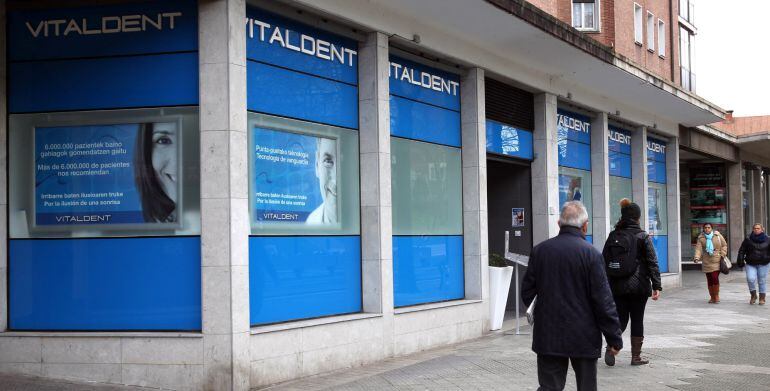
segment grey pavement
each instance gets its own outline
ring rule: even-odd
[[[615,367],[607,367],[599,361],[599,384],[601,390],[770,390],[770,306],[748,305],[748,295],[743,273],[734,271],[728,276],[722,276],[722,303],[709,305],[703,273],[688,270],[684,275],[684,288],[664,292],[660,301],[648,303],[644,354],[651,359],[651,365],[630,367],[630,352],[626,349],[621,352]],[[461,344],[388,360],[368,366],[347,369],[268,387],[270,391],[293,390],[537,390],[536,357],[530,350],[531,339],[529,335],[512,335],[513,321],[507,320],[503,331]],[[0,390],[115,391],[148,389],[44,379],[32,377],[0,375]],[[567,390],[575,390],[574,375],[569,372]],[[626,346],[630,345],[626,334]]]
[[[684,288],[663,292],[660,302],[649,301],[646,317],[644,353],[652,362],[645,366],[630,366],[630,352],[626,348],[619,354],[616,367],[606,367],[600,360],[598,373],[600,390],[770,390],[770,306],[749,305],[744,273],[735,271],[722,278],[721,304],[709,304],[704,275],[698,271],[684,271]],[[507,321],[504,331],[454,346],[423,352],[363,367],[347,369],[269,387],[270,391],[287,390],[537,390],[536,356],[530,349],[531,339],[529,335],[511,335],[512,321]],[[567,390],[575,390],[574,374],[569,371]],[[627,330],[624,345],[630,346]]]

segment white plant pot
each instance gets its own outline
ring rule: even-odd
[[[509,290],[513,272],[513,266],[508,266],[504,267],[489,267],[489,286],[490,308],[490,331],[498,330],[502,328]]]

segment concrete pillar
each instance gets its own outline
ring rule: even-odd
[[[742,186],[742,162],[734,163],[726,163],[728,200],[728,213],[729,247],[731,259],[737,259],[738,250],[744,238],[744,216]]]
[[[666,152],[666,188],[668,223],[667,227],[668,233],[668,258],[669,272],[676,273],[681,273],[681,262],[682,240],[681,235],[680,190],[679,149],[679,137],[673,137],[668,140]],[[659,260],[659,262],[666,262],[666,260]]]
[[[557,128],[557,97],[549,92],[535,95],[534,102],[534,128],[533,139],[534,159],[531,165],[532,175],[532,211],[533,246],[554,236],[558,233],[558,218],[560,210],[558,190],[558,151]]]
[[[633,200],[641,209],[641,225],[643,229],[647,230],[648,212],[648,202],[647,198],[648,190],[647,146],[647,129],[644,127],[637,127],[632,134],[631,148],[632,156],[631,156]]]
[[[474,68],[466,72],[461,79],[461,120],[463,179],[463,217],[465,284],[465,298],[488,301],[488,226],[487,203],[485,101],[484,69]],[[483,330],[489,330],[488,306],[483,306]]]
[[[360,158],[362,269],[363,311],[370,313],[381,313],[383,317],[383,351],[385,357],[392,356],[394,351],[393,340],[393,269],[390,134],[388,36],[378,32],[368,34],[366,42],[359,47],[359,76]]]
[[[608,235],[612,228],[612,222],[610,221],[609,182],[609,161],[608,138],[609,134],[607,114],[602,112],[597,114],[592,120],[591,127],[591,151],[593,222],[593,245],[601,251]]]
[[[201,228],[202,330],[204,342],[204,388],[212,390],[248,390],[250,363],[249,279],[248,238],[250,231],[248,219],[248,185],[246,100],[245,0],[199,0],[199,33],[201,168]]]
[[[7,139],[7,109],[6,82],[7,78],[6,65],[6,34],[0,34],[0,172],[3,172],[0,176],[0,332],[5,331],[7,327],[8,301],[7,292],[7,240],[8,236],[7,223]],[[6,32],[5,4],[5,0],[0,0],[0,31]]]
[[[753,199],[752,220],[748,224],[760,223],[763,221],[764,207],[764,203],[762,180],[761,181],[762,172],[760,167],[756,167],[751,170],[752,176],[752,186],[751,190]]]

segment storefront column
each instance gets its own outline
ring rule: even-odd
[[[362,277],[363,311],[369,313],[381,313],[383,317],[383,356],[388,357],[393,355],[393,318],[394,314],[393,295],[392,208],[391,193],[390,116],[389,93],[389,80],[388,37],[384,34],[376,32],[369,34],[365,43],[360,46],[359,51],[360,174],[362,262]]]
[[[666,178],[667,210],[668,226],[667,224],[668,238],[668,260],[659,260],[659,262],[668,262],[670,273],[681,273],[681,253],[682,249],[680,203],[680,182],[679,159],[679,137],[668,138],[666,150]]]
[[[643,229],[647,230],[648,214],[648,180],[647,157],[647,127],[637,127],[632,134],[631,149],[632,154],[631,158],[632,174],[633,201],[641,208],[641,215],[640,224]]]
[[[533,246],[554,236],[558,233],[558,218],[560,211],[559,199],[558,166],[557,113],[557,96],[549,93],[543,93],[534,96],[534,126],[533,141],[534,159],[531,166],[532,174],[532,214]]]
[[[738,250],[744,238],[744,216],[743,205],[742,182],[742,161],[735,163],[726,163],[728,195],[728,212],[729,240],[730,259],[737,259]]]
[[[249,390],[250,349],[248,241],[249,234],[247,140],[246,115],[246,85],[245,0],[200,0],[199,5],[200,79],[201,185],[201,230],[202,330],[204,341],[204,388],[220,390]]]
[[[7,111],[6,82],[7,78],[6,73],[6,34],[0,34],[0,168],[3,174],[0,177],[0,332],[5,331],[7,327],[8,301],[7,290],[7,203],[7,162]],[[0,31],[6,32],[5,11],[5,0],[0,0]]]
[[[608,138],[609,134],[607,114],[600,111],[592,120],[591,127],[591,160],[592,182],[593,226],[593,243],[595,247],[601,251],[608,235],[612,228],[612,222],[610,221],[609,184],[609,161]]]
[[[463,173],[462,177],[463,193],[463,212],[465,299],[488,300],[488,235],[486,157],[485,97],[484,70],[479,68],[474,68],[467,71],[461,79],[461,120]],[[489,306],[483,307],[483,330],[489,330]]]
[[[762,169],[758,166],[753,166],[752,170],[752,183],[753,205],[753,214],[752,221],[748,222],[751,224],[760,223],[763,221],[762,215],[763,217],[765,209],[763,193],[764,187],[762,184]]]

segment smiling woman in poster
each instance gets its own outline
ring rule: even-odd
[[[325,138],[318,138],[316,151],[315,170],[316,177],[318,178],[321,197],[323,201],[308,217],[306,221],[307,224],[335,224],[338,222],[337,199],[337,174],[336,170],[337,158],[336,140]]]
[[[177,127],[175,123],[141,123],[137,136],[135,153],[134,158],[137,189],[140,195],[144,220],[148,222],[155,222],[168,223],[177,221],[176,203],[177,199]]]

